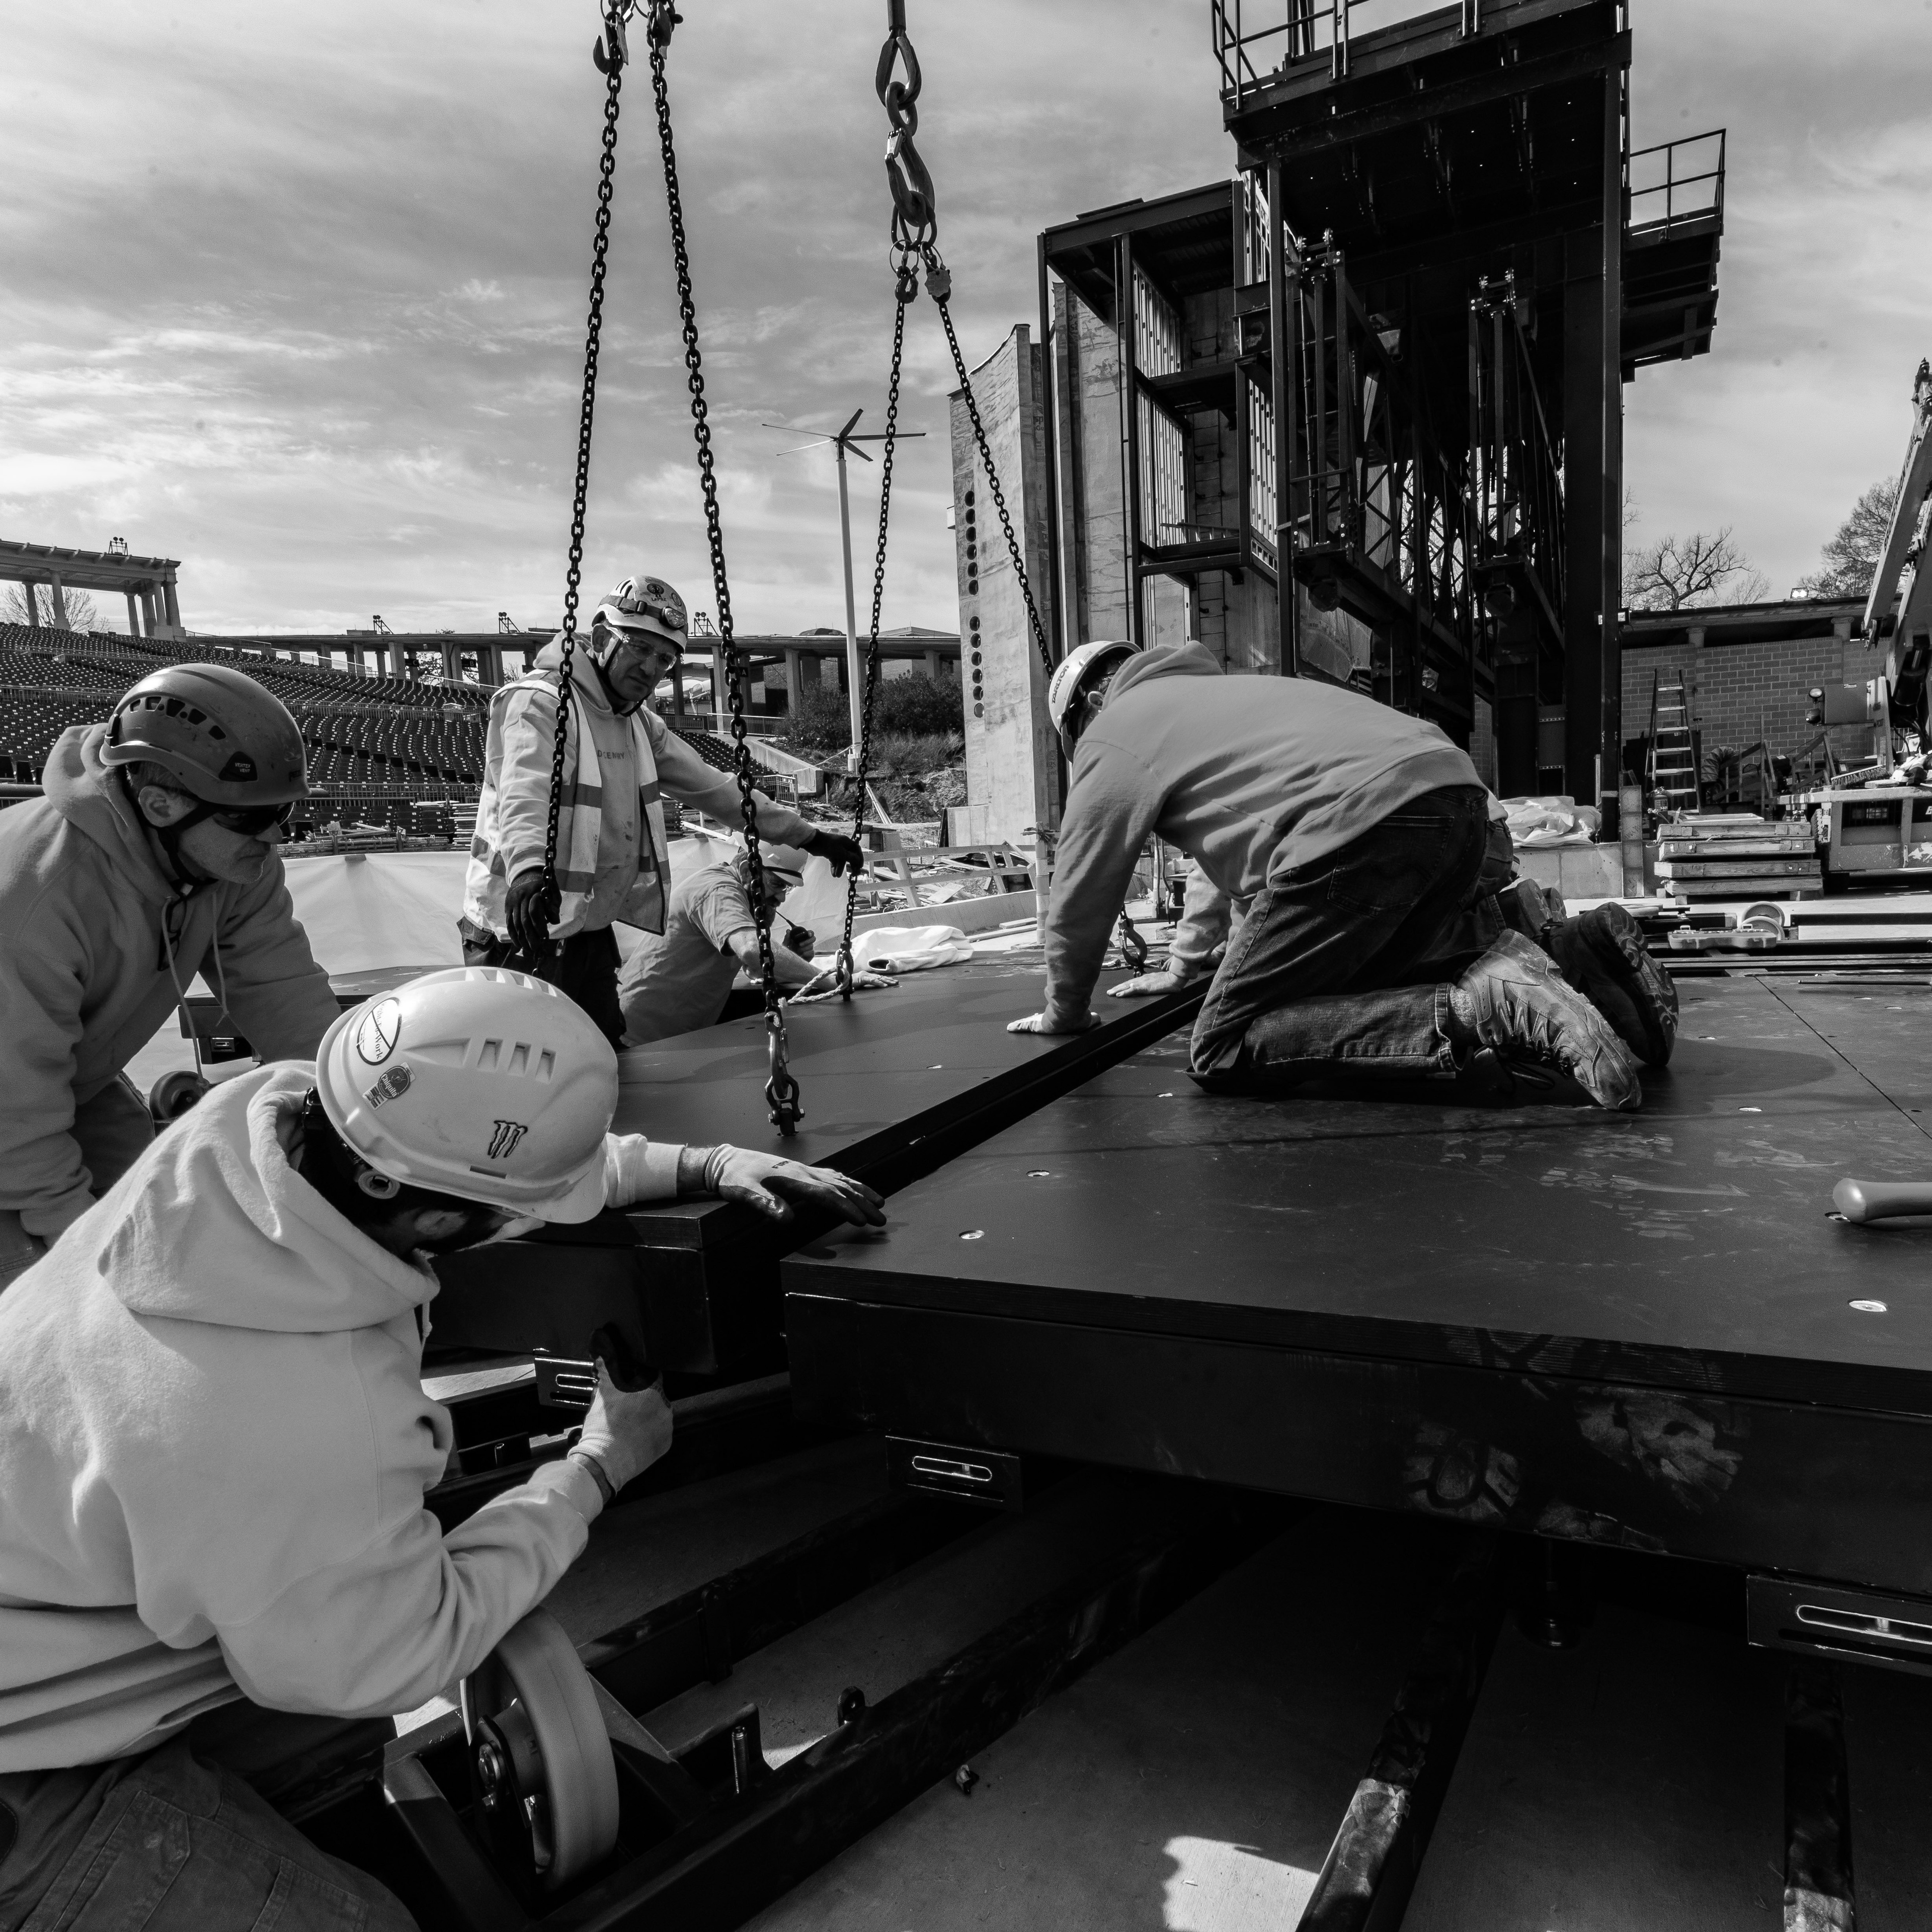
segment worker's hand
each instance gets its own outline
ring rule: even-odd
[[[815,831],[803,842],[805,849],[828,860],[836,876],[849,872],[856,875],[864,865],[865,851],[856,838],[821,829]]]
[[[662,1458],[671,1446],[674,1426],[671,1410],[664,1395],[661,1380],[635,1392],[619,1389],[601,1358],[598,1364],[598,1390],[584,1420],[578,1446],[597,1460],[615,1491],[620,1490]]]
[[[1192,982],[1192,976],[1180,974],[1168,968],[1145,973],[1107,988],[1108,996],[1121,999],[1153,997],[1178,991]]]
[[[783,944],[790,951],[801,958],[809,960],[814,956],[816,948],[815,935],[812,929],[794,925],[787,932]]]
[[[1081,1016],[1058,1015],[1049,1010],[1024,1017],[1010,1023],[1006,1030],[1011,1034],[1046,1035],[1076,1034],[1102,1024],[1101,1016],[1090,1010]]]
[[[719,1197],[742,1202],[780,1222],[794,1219],[793,1201],[828,1210],[848,1223],[860,1227],[884,1225],[881,1196],[863,1184],[833,1169],[810,1166],[778,1156],[728,1146],[718,1149],[721,1158],[713,1185]]]
[[[510,938],[532,963],[542,959],[550,945],[549,925],[558,913],[555,903],[544,893],[544,875],[542,866],[527,868],[510,884],[506,896],[506,922]]]

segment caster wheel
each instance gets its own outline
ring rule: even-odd
[[[612,1750],[593,1684],[562,1628],[549,1612],[538,1608],[514,1626],[460,1688],[460,1702],[480,1820],[505,1867],[540,1891],[555,1890],[596,1867],[616,1845],[619,1820],[618,1784]]]

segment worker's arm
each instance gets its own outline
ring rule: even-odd
[[[1163,802],[1153,774],[1138,757],[1103,739],[1082,746],[1054,862],[1046,944],[1048,991],[1042,1012],[1010,1024],[1010,1030],[1052,1034],[1080,1031],[1096,1022],[1090,1010],[1091,994],[1137,862]]]
[[[496,776],[496,838],[507,880],[514,880],[523,872],[543,864],[547,835],[556,706],[556,693],[547,686],[533,685],[512,689],[495,700],[502,706],[499,734],[502,753]]]
[[[652,743],[660,785],[666,795],[736,828],[742,823],[742,798],[736,776],[708,766],[694,750],[652,712],[642,713]],[[760,793],[755,794],[758,831],[764,839],[812,849],[816,828],[796,812]]]
[[[820,978],[826,969],[800,956],[782,944],[775,933],[772,951],[775,979],[780,987],[799,988]],[[742,970],[755,981],[761,983],[762,967],[755,926],[746,925],[730,935],[726,944]]]
[[[707,1198],[736,1200],[781,1222],[793,1218],[788,1198],[826,1208],[852,1225],[874,1226],[884,1223],[880,1196],[870,1188],[839,1172],[725,1144],[698,1148],[649,1141],[643,1136],[610,1136],[605,1142],[606,1204],[618,1209],[649,1202]]]
[[[1190,860],[1186,873],[1183,910],[1171,941],[1166,967],[1110,987],[1110,996],[1124,998],[1149,997],[1178,990],[1214,970],[1225,950],[1231,918],[1231,901],[1194,861]]]
[[[76,1053],[83,1033],[82,1012],[89,965],[86,937],[63,908],[43,896],[30,902],[0,934],[0,1208],[19,1213],[27,1232],[50,1244],[93,1204],[90,1178],[74,1133]]]
[[[261,1060],[310,1058],[340,1010],[326,973],[314,957],[304,929],[296,917],[280,854],[272,854],[256,882],[244,888],[224,886],[214,949],[199,967],[206,983],[226,995],[230,1015]]]

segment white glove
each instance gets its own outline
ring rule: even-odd
[[[1123,998],[1152,997],[1175,992],[1191,983],[1191,976],[1178,974],[1171,968],[1148,972],[1107,988],[1108,997]]]
[[[711,1150],[706,1159],[705,1190],[722,1198],[741,1202],[776,1221],[790,1221],[794,1212],[786,1197],[830,1210],[850,1226],[880,1226],[886,1222],[880,1195],[868,1186],[835,1169],[810,1166],[782,1157],[725,1145]]]
[[[583,1424],[580,1439],[572,1451],[590,1456],[602,1469],[614,1494],[646,1471],[670,1449],[673,1434],[673,1417],[659,1382],[640,1391],[619,1390],[601,1359],[598,1365],[598,1390]]]
[[[1010,1034],[1045,1035],[1078,1034],[1102,1024],[1100,1016],[1090,1010],[1078,1017],[1058,1016],[1049,1011],[1028,1016],[1009,1023],[1006,1030]]]

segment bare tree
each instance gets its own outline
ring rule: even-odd
[[[0,593],[0,622],[23,626],[37,622],[44,628],[52,622],[52,601],[50,589],[41,586],[36,592],[39,614],[36,616],[29,604],[25,586],[17,583],[8,584]],[[98,628],[100,614],[94,599],[88,591],[63,586],[63,596],[70,627],[76,631],[92,631]]]
[[[1868,593],[1898,499],[1898,480],[1881,480],[1864,491],[1836,533],[1824,544],[1820,568],[1795,586],[1796,591],[1815,597],[1846,598],[1864,597]]]
[[[1623,578],[1626,608],[1634,610],[1672,610],[1726,602],[1748,602],[1763,600],[1770,590],[1768,580],[1753,565],[1736,539],[1730,526],[1712,533],[1695,531],[1687,536],[1668,535],[1655,543],[1626,551]]]

